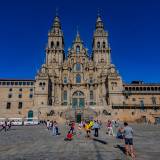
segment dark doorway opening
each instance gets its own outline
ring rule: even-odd
[[[81,117],[82,119],[81,114],[77,114],[76,117],[76,122],[79,123],[81,122]]]

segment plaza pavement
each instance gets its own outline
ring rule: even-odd
[[[114,137],[106,135],[106,131],[104,125],[100,131],[100,136],[95,140],[85,138],[85,133],[82,132],[80,138],[75,135],[73,141],[68,142],[63,140],[67,132],[67,129],[65,125],[60,125],[60,129],[61,135],[57,136],[52,136],[51,131],[48,131],[45,126],[39,125],[41,126],[22,126],[12,127],[12,129],[6,133],[3,131],[0,132],[0,160],[125,160],[132,159],[127,157],[126,157],[121,149],[125,146],[120,140],[116,140]],[[137,125],[135,124],[131,124],[135,132],[134,135],[134,141],[136,152],[136,156],[137,154],[136,160],[159,160],[160,158],[160,126],[141,124]],[[120,145],[121,147],[116,146]]]

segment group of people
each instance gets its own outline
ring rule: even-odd
[[[76,136],[77,134],[78,139],[81,135],[83,130],[85,133],[86,131],[86,136],[84,137],[89,138],[91,137],[91,131],[94,130],[94,136],[97,137],[99,136],[98,132],[100,128],[101,124],[98,120],[92,121],[94,120],[89,120],[91,121],[84,121],[83,123],[83,121],[79,124],[78,125],[77,129],[75,129],[75,122],[73,121],[68,124],[69,128],[69,129],[65,138],[65,140],[67,140],[71,141],[73,138],[74,133]]]
[[[133,147],[133,129],[129,126],[127,122],[123,122],[125,123],[123,125],[125,126],[120,126],[120,124],[113,120],[112,121],[108,120],[107,125],[107,134],[110,135],[111,135],[117,138],[118,139],[124,140],[125,146],[125,151],[127,155],[131,155],[132,158],[135,158],[135,155]]]
[[[1,127],[0,131],[4,130],[5,132],[9,130],[11,128],[12,124],[12,122],[10,121],[4,121],[4,122],[1,126]]]
[[[57,135],[58,136],[59,135],[59,131],[58,124],[56,121],[50,121],[48,119],[46,123],[47,129],[52,131],[53,136]]]
[[[133,129],[129,126],[127,122],[124,122],[123,126],[117,121],[112,120],[108,120],[107,125],[106,123],[107,131],[106,133],[110,136],[111,135],[119,139],[123,140],[125,144],[125,148],[126,154],[131,156],[133,159],[135,156],[135,154],[133,148]],[[99,129],[101,128],[102,124],[100,121],[96,120],[91,120],[89,121],[84,121],[77,125],[76,127],[76,123],[74,121],[70,121],[70,122],[66,124],[68,129],[67,133],[64,139],[66,141],[71,141],[75,135],[79,138],[82,134],[82,132],[86,133],[86,138],[92,139],[92,132],[94,136],[97,137],[99,136]],[[55,121],[47,121],[46,124],[48,130],[52,130],[53,135],[59,135],[58,123]]]

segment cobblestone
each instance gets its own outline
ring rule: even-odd
[[[82,133],[80,137],[77,137],[75,134],[73,141],[67,142],[63,140],[67,132],[65,125],[61,125],[60,128],[61,135],[57,136],[52,136],[51,131],[48,131],[45,127],[40,125],[41,126],[21,126],[13,127],[10,131],[6,132],[2,131],[0,133],[0,160],[82,160],[121,160],[128,159],[121,150],[117,148],[117,144],[124,146],[123,142],[117,140],[113,137],[106,135],[104,127],[100,130],[100,135],[98,139],[99,140],[106,142],[106,144],[101,143],[100,141],[96,141],[91,139],[90,140],[85,138],[85,133]],[[160,157],[160,151],[159,153],[160,147],[159,140],[160,130],[160,126],[149,125],[139,124],[141,125],[132,124],[133,128],[135,132],[134,137],[134,141],[136,153],[137,157],[136,160],[149,160],[153,159],[158,160]]]

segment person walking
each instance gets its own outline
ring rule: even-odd
[[[127,155],[131,155],[132,158],[135,158],[135,155],[133,147],[133,129],[129,126],[127,122],[124,122],[124,129],[123,133],[124,131],[125,145],[125,150]]]

